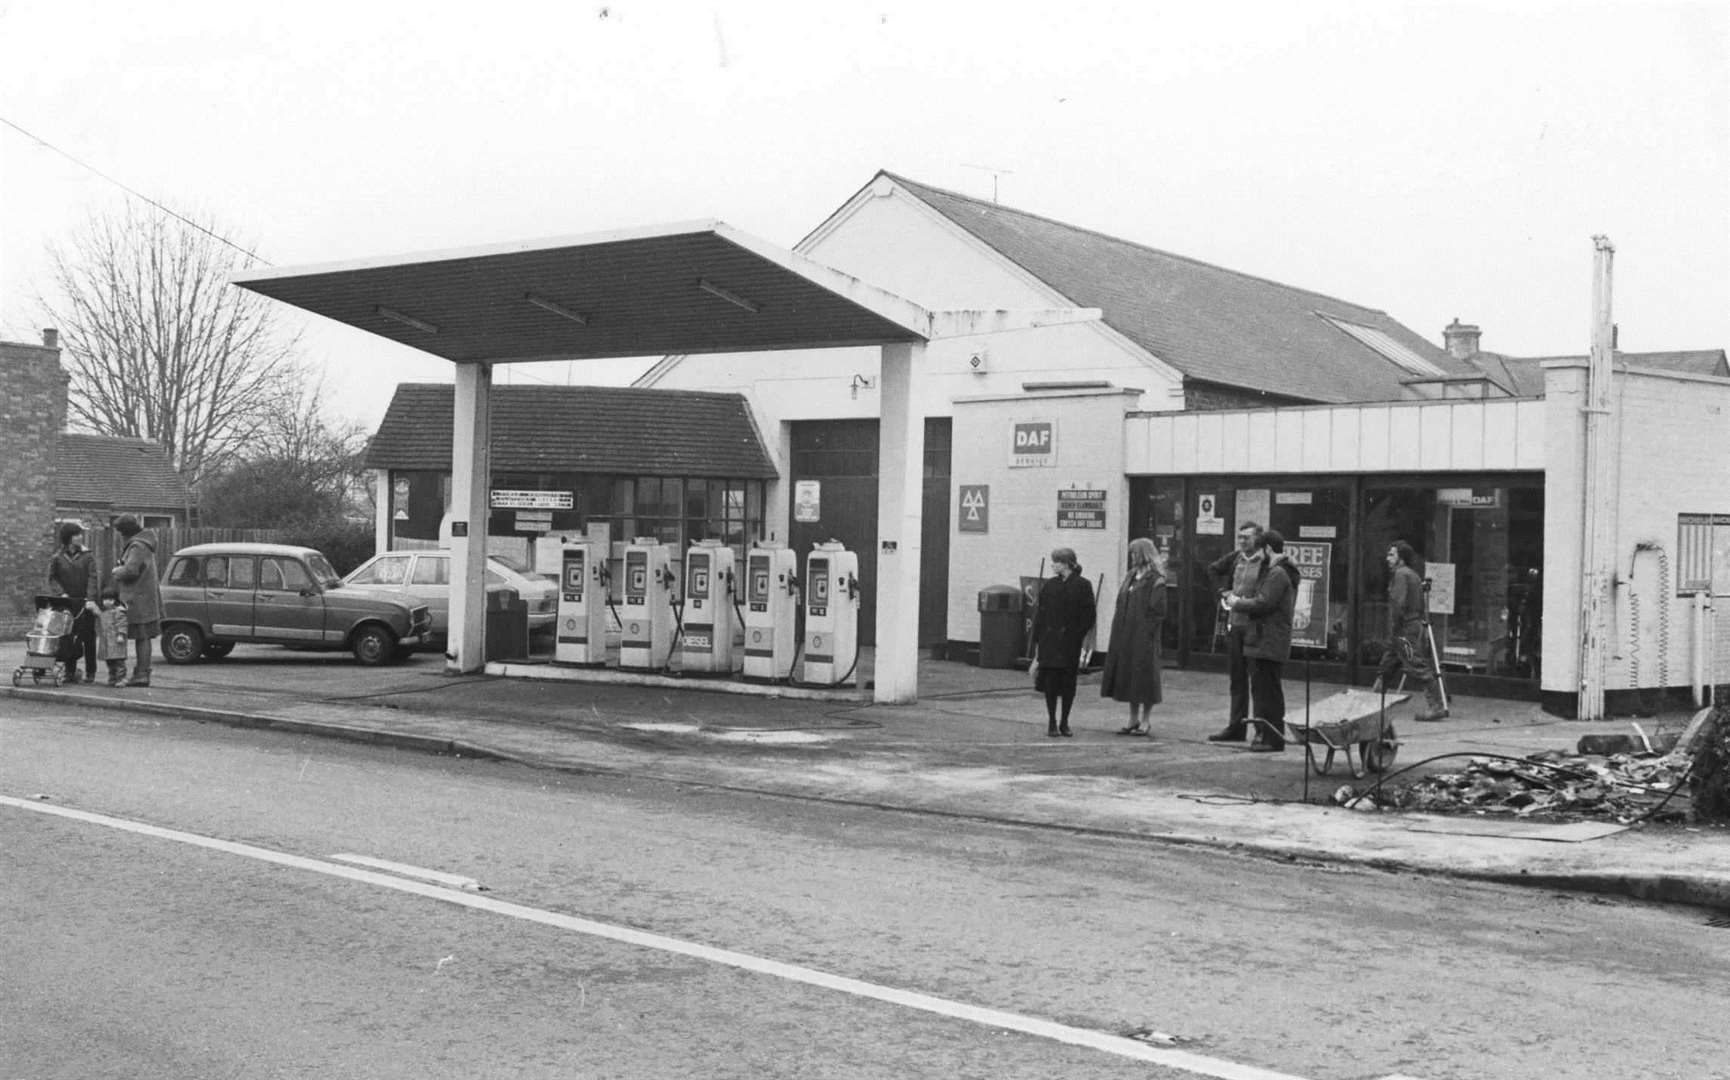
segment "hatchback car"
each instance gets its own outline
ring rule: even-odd
[[[225,657],[237,643],[274,643],[300,648],[352,651],[359,663],[374,665],[405,657],[428,637],[432,616],[425,605],[344,585],[322,553],[312,548],[259,543],[215,543],[189,546],[174,554],[162,579],[162,655],[173,663]]]
[[[345,584],[399,596],[410,602],[426,604],[432,616],[431,645],[442,645],[448,638],[451,567],[451,552],[447,549],[384,551],[363,563],[343,579]],[[488,592],[510,588],[527,604],[530,634],[550,631],[557,621],[558,582],[513,567],[498,556],[488,556],[485,578]]]

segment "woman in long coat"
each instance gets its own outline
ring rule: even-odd
[[[1162,556],[1152,540],[1144,537],[1133,540],[1129,546],[1129,571],[1117,595],[1108,651],[1102,674],[1101,696],[1130,704],[1130,722],[1118,734],[1148,735],[1151,707],[1162,702],[1161,659],[1162,625],[1166,614],[1167,598]]]
[[[1066,546],[1052,550],[1050,558],[1056,573],[1042,584],[1036,605],[1031,634],[1034,644],[1033,656],[1037,666],[1036,688],[1044,694],[1048,716],[1048,737],[1071,736],[1069,721],[1084,644],[1096,621],[1096,609],[1093,589],[1083,576],[1074,551]],[[1061,702],[1061,719],[1057,710]]]

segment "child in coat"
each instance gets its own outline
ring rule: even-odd
[[[101,607],[96,613],[96,657],[107,661],[109,687],[119,686],[126,678],[126,661],[131,648],[127,610],[120,601],[116,587],[111,582],[105,584],[100,596]]]

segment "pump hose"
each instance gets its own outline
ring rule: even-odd
[[[682,676],[682,672],[675,673],[672,669],[672,656],[683,639],[682,612],[679,604],[669,589],[668,595],[669,603],[675,622],[675,632],[669,647],[667,660],[661,671],[662,675],[672,676],[676,674]]]

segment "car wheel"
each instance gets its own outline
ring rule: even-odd
[[[185,624],[173,624],[164,628],[161,643],[161,651],[164,658],[171,663],[186,664],[194,662],[202,656],[205,648],[205,639],[203,634],[196,626]]]
[[[212,642],[206,644],[203,650],[203,655],[206,659],[215,660],[224,658],[231,654],[235,646],[234,642]]]
[[[356,660],[362,664],[370,666],[382,665],[392,658],[396,644],[394,637],[389,631],[379,626],[369,625],[357,630],[352,640],[351,647]]]

